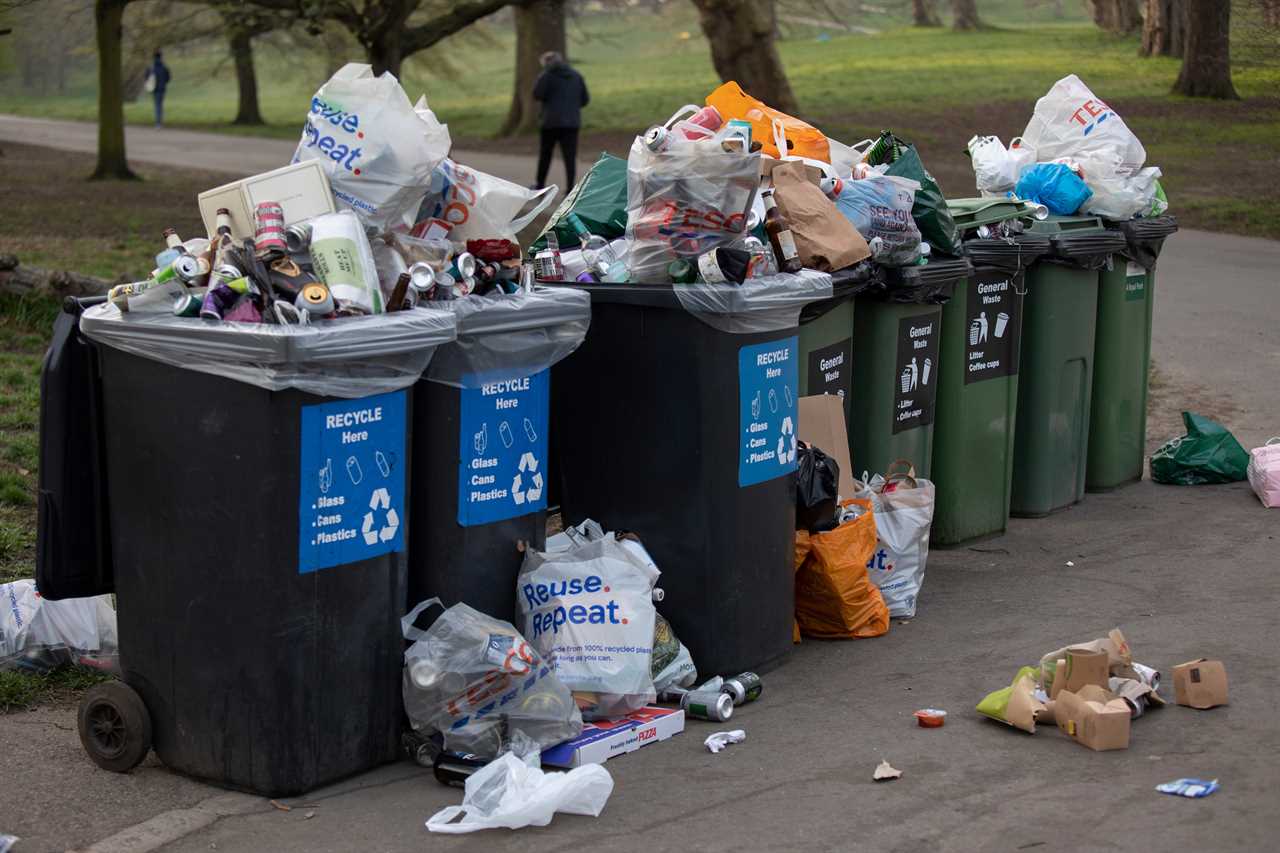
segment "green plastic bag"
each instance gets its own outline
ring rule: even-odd
[[[1039,667],[1033,666],[1023,666],[1018,671],[1008,687],[990,693],[975,707],[978,712],[993,719],[1012,725],[1008,717],[1008,706],[1014,690],[1014,686],[1025,676],[1033,680],[1038,678],[1040,671]]]
[[[867,159],[874,165],[889,164],[887,175],[902,177],[919,182],[922,188],[916,193],[912,213],[924,241],[928,242],[932,250],[960,257],[962,250],[955,223],[944,196],[937,182],[924,166],[915,145],[894,136],[890,131],[883,131],[881,136],[868,152]]]
[[[1187,434],[1168,441],[1152,454],[1150,464],[1152,480],[1162,483],[1182,485],[1215,484],[1246,480],[1249,455],[1228,430],[1213,420],[1185,410],[1182,415]]]
[[[550,218],[546,227],[529,249],[531,254],[546,246],[546,232],[554,229],[561,248],[577,247],[579,241],[577,235],[566,219],[570,213],[576,213],[591,233],[610,240],[624,235],[627,223],[627,161],[603,152],[587,174],[562,201]]]

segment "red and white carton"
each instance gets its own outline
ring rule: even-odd
[[[542,763],[548,766],[572,768],[588,764],[602,764],[611,758],[669,738],[683,731],[685,726],[684,710],[651,706],[647,706],[619,719],[597,721],[585,723],[579,736],[543,751],[541,757]]]

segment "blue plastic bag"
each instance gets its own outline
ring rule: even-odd
[[[1033,166],[1022,174],[1015,187],[1016,197],[1044,204],[1051,213],[1061,215],[1075,214],[1093,194],[1083,180],[1064,164],[1056,163],[1041,163]]]

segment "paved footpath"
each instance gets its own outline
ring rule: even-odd
[[[967,548],[932,552],[918,617],[878,639],[845,643],[805,641],[783,667],[767,674],[764,698],[733,717],[749,739],[713,756],[700,743],[717,725],[692,721],[684,734],[607,763],[617,787],[600,819],[560,815],[548,828],[490,832],[456,839],[431,837],[422,825],[429,814],[462,798],[408,763],[389,766],[290,802],[306,806],[283,812],[260,798],[225,792],[176,776],[154,760],[124,778],[96,770],[79,752],[73,707],[0,716],[1,830],[25,837],[15,852],[76,849],[100,851],[419,851],[424,849],[553,851],[890,850],[912,851],[1165,849],[1270,850],[1279,831],[1280,751],[1280,647],[1275,640],[1280,513],[1263,509],[1246,486],[1164,487],[1145,481],[1041,520],[1013,520],[1007,536]],[[1222,416],[1248,448],[1280,430],[1280,243],[1185,230],[1168,242],[1158,270],[1154,356],[1159,374],[1152,410],[1152,446],[1168,434],[1184,404]],[[1053,648],[1102,635],[1114,625],[1122,626],[1140,660],[1163,670],[1197,656],[1221,657],[1229,668],[1231,705],[1203,713],[1172,706],[1136,720],[1129,750],[1094,754],[1049,729],[1032,736],[979,719],[971,710],[984,693],[1007,684],[1017,668]],[[250,172],[281,163],[279,141],[243,140],[227,170]],[[1224,787],[1207,800],[1186,800],[1155,793],[1155,784],[1184,776],[1218,777]],[[229,137],[163,130],[187,152],[225,148]],[[945,728],[916,729],[910,713],[923,706],[950,710]],[[874,784],[871,773],[882,757],[906,773],[896,782]],[[499,166],[458,154],[481,169],[524,168],[522,158],[497,156]],[[140,159],[150,156],[140,128],[130,130],[131,152]],[[60,124],[47,131],[66,143],[74,134]],[[0,117],[0,139],[15,133],[12,120]]]

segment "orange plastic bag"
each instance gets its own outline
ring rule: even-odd
[[[808,530],[796,530],[793,572],[798,573],[811,551],[810,536]],[[799,624],[793,617],[793,643],[801,643],[801,634]]]
[[[876,548],[877,534],[870,502],[864,499],[844,502],[863,506],[867,512],[829,532],[809,534],[810,553],[796,576],[796,620],[803,634],[820,638],[865,638],[883,635],[889,630],[890,620],[888,609],[877,586],[868,578],[866,566]]]
[[[821,131],[805,122],[774,109],[743,91],[736,82],[730,81],[723,84],[706,97],[705,103],[716,108],[726,122],[735,118],[751,122],[752,140],[761,142],[763,154],[778,158],[787,155],[801,156],[830,163],[830,148],[828,139]],[[774,119],[781,121],[789,150],[781,153],[774,141]]]

